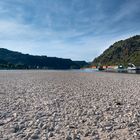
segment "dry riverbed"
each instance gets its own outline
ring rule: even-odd
[[[0,71],[0,140],[139,140],[140,138],[140,75],[111,73],[84,73],[80,72],[58,71]]]

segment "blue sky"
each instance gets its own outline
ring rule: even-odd
[[[0,47],[22,52],[26,53],[51,56],[55,56],[65,58],[70,58],[74,60],[83,60],[92,61],[95,57],[99,55],[114,42],[140,33],[140,0],[0,0]]]

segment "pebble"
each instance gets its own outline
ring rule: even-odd
[[[108,125],[106,127],[105,125],[105,129],[108,131],[111,131],[113,127],[112,125]]]
[[[4,121],[1,121],[0,119],[0,126],[4,125]]]
[[[94,140],[101,140],[106,138],[111,140],[116,139],[123,140],[125,139],[130,140],[134,139],[135,140],[140,139],[140,132],[139,128],[140,116],[140,106],[139,102],[140,98],[140,87],[139,85],[140,77],[136,75],[119,74],[111,73],[84,73],[59,71],[34,71],[1,71],[0,74],[0,84],[0,89],[4,91],[0,98],[0,137],[4,140],[26,140],[81,140],[85,139]]]
[[[17,133],[19,130],[19,125],[15,124],[11,126],[11,132],[13,133]]]
[[[31,139],[39,139],[39,138],[38,134],[35,133],[31,135]]]
[[[51,132],[49,132],[48,135],[48,137],[53,137],[55,135]]]

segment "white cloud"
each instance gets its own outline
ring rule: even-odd
[[[130,17],[135,17],[139,11],[140,0],[135,0],[135,2],[131,0],[127,0],[127,2],[120,6],[120,9],[114,13],[114,15],[107,14],[104,10],[104,0],[92,1],[94,0],[88,0],[89,4],[87,5],[86,0],[82,1],[83,0],[70,0],[72,1],[60,0],[58,3],[58,0],[41,0],[37,1],[33,0],[0,0],[0,46],[13,50],[20,51],[25,53],[36,54],[41,54],[50,56],[54,56],[70,58],[77,60],[78,59],[85,59],[90,61],[96,56],[103,52],[107,47],[116,41],[139,33],[139,26],[134,26],[136,22],[134,21],[127,21],[124,25],[122,22],[125,17],[130,20]]]
[[[127,0],[124,4],[120,6],[120,10],[118,11],[117,12],[117,13],[114,18],[114,21],[119,21],[125,19],[123,18],[128,18],[133,17],[136,13],[137,15],[137,13],[139,10],[140,5],[140,1],[137,0],[133,1],[135,0]]]

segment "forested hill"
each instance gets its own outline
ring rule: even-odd
[[[0,68],[14,69],[37,69],[35,68],[42,69],[79,69],[81,66],[81,62],[80,65],[77,63],[76,63],[70,59],[65,59],[53,57],[42,56],[38,56],[26,54],[21,54],[23,53],[11,51],[3,48],[0,48]]]
[[[129,63],[133,63],[137,66],[140,66],[140,35],[136,35],[136,36],[129,38],[125,40],[122,40],[117,42],[112,45],[106,50],[98,57],[93,60],[92,65],[96,65],[100,64],[101,65],[117,65],[121,64],[126,65]]]

